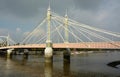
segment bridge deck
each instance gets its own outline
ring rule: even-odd
[[[111,42],[113,43],[109,42],[85,42],[81,43],[60,43],[56,44],[58,43],[54,44],[53,43],[53,48],[80,48],[83,49],[81,48],[88,49],[120,49],[120,42]],[[46,45],[44,44],[29,44],[27,45],[20,45],[10,46],[4,47],[0,47],[0,49],[4,49],[15,48],[45,48]]]

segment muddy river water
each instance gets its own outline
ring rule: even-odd
[[[71,64],[63,62],[63,56],[61,55],[54,55],[54,58],[53,63],[44,63],[44,56],[36,55],[29,55],[28,59],[23,59],[22,55],[16,55],[11,59],[7,59],[3,57],[0,57],[0,77],[120,77],[120,65],[115,66],[118,68],[111,67],[107,65],[109,63],[115,61],[120,61],[120,51],[115,51],[117,52],[101,53],[92,53],[86,54],[72,55],[71,58]]]

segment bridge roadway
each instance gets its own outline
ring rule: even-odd
[[[73,48],[86,49],[120,49],[120,42],[111,42],[113,43],[109,42],[83,42],[81,43],[57,43],[53,44],[53,48]],[[23,48],[44,48],[47,46],[44,44],[29,44],[25,45],[17,45],[4,47],[0,47],[0,49],[9,49],[14,48],[12,49]]]

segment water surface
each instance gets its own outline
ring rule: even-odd
[[[109,62],[116,61],[120,60],[120,52],[111,52],[107,53],[93,53],[78,55],[72,55],[71,58],[71,64],[63,62],[63,56],[61,55],[55,55],[54,57],[53,64],[48,64],[44,63],[44,57],[39,55],[30,55],[28,58],[28,60],[23,59],[23,56],[21,55],[13,56],[13,58],[12,59],[8,59],[1,57],[0,58],[0,77],[120,77],[120,68],[115,68],[111,67],[107,65]],[[117,66],[119,67],[119,65]]]

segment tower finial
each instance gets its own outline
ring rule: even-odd
[[[50,0],[49,3],[48,10],[51,10],[50,5]]]
[[[9,37],[10,36],[8,31],[8,36],[6,37]]]
[[[68,12],[66,8],[66,12],[65,17],[67,17],[68,16]]]

